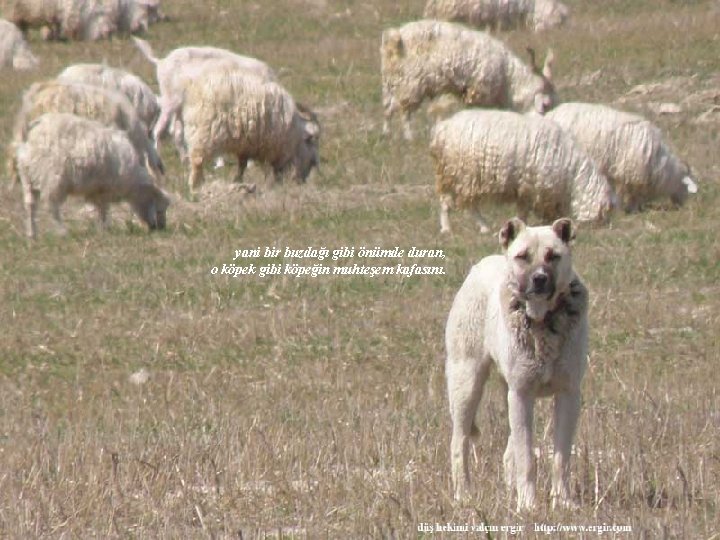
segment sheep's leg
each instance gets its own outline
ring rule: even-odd
[[[156,150],[159,150],[161,138],[167,133],[169,127],[174,120],[172,112],[163,107],[157,120],[152,130],[152,137],[153,137]]]
[[[390,133],[390,122],[393,115],[396,109],[395,102],[383,89],[383,104],[384,108],[383,115],[384,116],[383,123],[382,134],[387,137]]]
[[[479,228],[481,234],[486,234],[490,232],[490,228],[478,209],[474,207],[471,211],[473,216],[476,221]]]
[[[242,183],[243,179],[244,173],[247,167],[248,161],[247,159],[240,155],[238,155],[238,165],[236,175],[233,181],[237,183]]]
[[[56,225],[56,229],[59,235],[63,236],[67,234],[67,229],[62,219],[60,212],[60,208],[63,202],[62,198],[51,197],[49,200],[50,211]]]
[[[26,210],[26,235],[31,238],[36,238],[37,230],[36,220],[39,195],[39,191],[28,188],[24,190],[24,203]]]
[[[449,211],[452,205],[451,197],[447,195],[442,195],[440,198],[440,220],[441,234],[451,233],[451,228],[449,218]]]
[[[174,140],[174,143],[179,155],[182,162],[186,162],[188,158],[188,151],[185,140],[184,131],[184,124],[181,118],[180,119],[176,114],[175,117],[172,131]]]
[[[99,223],[101,230],[106,230],[109,226],[109,204],[105,202],[97,203],[95,204],[98,215]]]
[[[410,121],[411,115],[411,111],[404,111],[403,116],[403,135],[405,140],[409,141],[413,140],[413,134]]]
[[[201,156],[191,156],[191,168],[189,178],[189,187],[191,192],[195,191],[204,181],[204,174],[203,170],[204,158]]]

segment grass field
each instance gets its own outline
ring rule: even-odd
[[[538,36],[518,31],[502,35],[514,50],[555,48],[559,91],[564,100],[600,101],[646,114],[664,129],[674,149],[693,165],[701,192],[679,211],[658,205],[639,215],[615,215],[609,227],[579,229],[574,262],[591,291],[591,353],[570,481],[581,508],[554,512],[549,505],[550,438],[543,433],[550,409],[544,401],[537,414],[539,508],[531,515],[518,515],[502,481],[502,456],[508,431],[500,382],[492,377],[480,413],[481,438],[472,459],[474,502],[459,506],[452,501],[449,461],[450,426],[444,387],[444,324],[452,299],[472,264],[499,249],[494,235],[479,236],[469,215],[451,214],[455,234],[440,237],[432,165],[426,149],[430,120],[422,110],[415,118],[417,140],[382,139],[378,48],[381,29],[421,17],[423,1],[280,0],[251,2],[164,0],[171,22],[153,26],[146,37],[161,56],[180,45],[211,44],[258,57],[270,63],[296,98],[320,111],[322,168],[305,186],[269,187],[260,168],[247,171],[259,192],[251,196],[232,189],[229,168],[215,173],[197,199],[187,200],[184,172],[169,143],[162,148],[174,202],[168,212],[168,231],[150,235],[122,208],[114,209],[112,229],[101,233],[80,203],[65,204],[70,236],[52,235],[47,218],[40,223],[40,238],[32,245],[25,240],[20,189],[5,190],[0,208],[0,538],[417,538],[420,523],[525,525],[524,538],[549,537],[534,524],[630,525],[632,533],[602,535],[611,538],[720,538],[720,404],[718,366],[720,355],[720,192],[719,185],[720,5],[704,0],[573,0],[570,25]],[[444,249],[446,259],[381,259],[375,264],[443,265],[445,275],[356,277],[212,276],[211,267],[233,262],[235,250],[261,246]],[[0,151],[5,151],[21,92],[33,81],[54,75],[71,62],[100,61],[130,69],[154,85],[154,71],[125,37],[102,43],[45,43],[31,33],[31,48],[43,60],[39,72],[3,75],[0,84]],[[496,228],[516,211],[511,206],[491,208],[486,213]],[[657,114],[662,103],[680,104],[680,114]],[[504,538],[503,534],[467,533],[467,537]],[[598,538],[598,533],[572,533],[562,537]],[[255,264],[283,261],[260,257]]]

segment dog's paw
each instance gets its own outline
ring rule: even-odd
[[[579,504],[575,501],[569,496],[552,495],[552,504],[552,510],[560,509],[565,510],[577,510],[580,508]]]
[[[524,513],[531,512],[535,509],[536,503],[536,499],[534,489],[528,488],[527,489],[518,491],[517,506],[517,513]]]

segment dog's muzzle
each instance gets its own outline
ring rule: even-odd
[[[554,280],[552,276],[552,272],[543,267],[538,268],[531,274],[530,279],[526,288],[526,296],[543,296],[552,297],[555,292],[555,287]]]

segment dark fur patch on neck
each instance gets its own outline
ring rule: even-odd
[[[554,307],[547,312],[541,321],[534,320],[526,314],[526,302],[513,295],[509,287],[505,287],[503,291],[503,302],[507,307],[509,313],[514,315],[513,319],[518,320],[519,315],[525,329],[535,328],[539,330],[544,329],[553,334],[566,330],[570,320],[575,320],[585,312],[587,308],[588,295],[587,290],[579,279],[575,278],[570,284],[568,290],[559,294]]]

